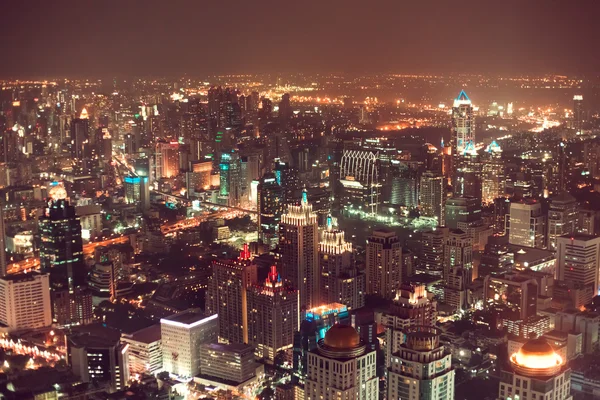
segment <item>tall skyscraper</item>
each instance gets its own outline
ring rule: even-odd
[[[158,178],[171,178],[177,176],[179,173],[179,143],[174,141],[170,142],[157,142],[156,147],[155,158],[156,172],[155,176]]]
[[[259,242],[271,247],[277,242],[277,234],[278,228],[284,208],[283,191],[282,187],[278,184],[274,174],[265,174],[259,181],[257,188],[257,201],[258,221],[258,236]]]
[[[583,96],[579,94],[573,96],[573,127],[577,132],[581,132],[581,130],[586,119],[585,113]]]
[[[494,140],[486,149],[482,156],[482,189],[481,199],[484,204],[492,204],[496,198],[500,197],[504,194],[505,186],[505,182],[504,163],[502,159],[502,149]]]
[[[516,320],[527,320],[531,317],[535,317],[537,312],[538,284],[535,278],[530,278],[516,274],[504,274],[500,276],[487,275],[484,279],[483,298],[485,306],[505,306],[506,312],[513,314],[506,316]]]
[[[352,326],[336,324],[327,331],[324,339],[319,340],[317,349],[312,351],[308,355],[308,372],[305,384],[305,399],[312,399],[335,400],[339,399],[362,400],[377,400],[379,396],[379,382],[376,372],[376,351],[368,349],[365,343],[360,337],[358,333]]]
[[[302,195],[301,205],[288,205],[287,212],[282,215],[279,227],[279,249],[281,257],[282,276],[291,282],[293,287],[298,289],[300,293],[300,306],[304,309],[312,308],[320,305],[321,273],[319,267],[318,254],[319,242],[318,217],[307,200],[307,194],[305,190]]]
[[[358,209],[362,209],[364,212],[376,214],[380,203],[381,184],[380,179],[379,152],[375,151],[355,150],[344,150],[341,160],[340,171],[340,182],[342,186],[342,203],[346,206],[350,206]]]
[[[272,363],[279,352],[290,350],[293,344],[294,333],[299,329],[299,291],[290,287],[283,282],[275,267],[273,265],[267,278],[262,285],[253,285],[248,292],[248,305],[249,343],[255,347],[257,354],[268,362]]]
[[[550,200],[550,207],[548,213],[548,242],[550,250],[556,250],[558,237],[576,232],[579,213],[578,206],[576,199],[567,192],[563,192]]]
[[[539,338],[528,341],[518,351],[510,356],[510,368],[502,374],[499,389],[499,399],[524,399],[539,399],[570,400],[574,398],[570,395],[571,379],[571,372],[564,361],[544,338]]]
[[[80,218],[76,216],[75,207],[71,206],[65,198],[59,198],[50,201],[44,215],[39,219],[40,245],[40,267],[42,272],[49,273],[53,307],[53,319],[60,324],[71,324],[71,303],[69,296],[74,294],[76,288],[84,284],[86,275],[83,253]]]
[[[87,152],[89,136],[89,122],[87,110],[84,108],[81,113],[79,118],[74,118],[71,122],[71,138],[70,143],[71,155],[75,160],[80,162],[87,156]]]
[[[509,243],[521,246],[541,248],[546,249],[546,217],[542,212],[541,202],[529,199],[518,202],[512,202],[510,205],[510,211],[507,217],[506,226],[509,233]]]
[[[364,306],[365,279],[363,273],[357,269],[354,262],[351,243],[345,241],[344,232],[339,230],[334,229],[331,223],[331,218],[328,218],[328,225],[326,229],[322,231],[319,246],[319,259],[321,274],[321,302],[326,304],[333,303],[340,303],[345,305],[351,309],[356,309]]]
[[[463,155],[472,148],[474,151],[475,133],[475,125],[472,102],[463,89],[454,101],[452,111],[451,149],[452,153],[452,185],[457,195],[462,195],[460,180],[464,168]]]
[[[6,247],[5,238],[6,234],[4,222],[4,202],[0,200],[0,278],[6,275],[7,270]]]
[[[592,296],[597,294],[599,286],[600,256],[600,237],[595,235],[573,234],[569,234],[557,238],[557,271],[556,275],[558,280],[569,282],[586,287],[594,288],[589,292]],[[581,301],[585,304],[591,300],[591,298]]]
[[[451,229],[459,229],[458,222],[468,223],[478,221],[481,217],[481,200],[475,197],[453,197],[445,201],[445,226]]]
[[[438,174],[430,172],[426,172],[422,174],[420,181],[419,202],[421,211],[421,215],[429,217],[437,218],[438,224],[442,225],[445,221],[445,210],[444,205],[446,198],[446,184],[444,178]]]
[[[401,347],[399,351],[391,355],[391,361],[388,370],[388,381],[387,386],[389,399],[411,399],[430,400],[453,399],[455,386],[455,372],[452,366],[451,355],[445,353],[444,348],[439,341],[441,331],[431,326],[414,326],[406,329],[406,341]]]
[[[247,244],[237,260],[217,260],[212,263],[212,273],[206,294],[206,311],[208,315],[218,314],[218,334],[221,341],[232,343],[248,343],[249,339],[248,332],[248,314],[250,310],[248,304],[248,288],[258,283],[257,272],[257,267],[251,260]]]
[[[394,299],[402,281],[402,248],[398,237],[393,231],[385,229],[378,229],[367,239],[366,252],[366,294],[376,294],[385,298]]]

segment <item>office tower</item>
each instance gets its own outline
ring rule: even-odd
[[[298,177],[298,170],[289,164],[276,159],[273,171],[277,182],[282,187],[284,205],[292,204],[296,204],[300,198],[301,192],[300,181]]]
[[[540,399],[567,400],[573,400],[570,394],[571,378],[571,370],[566,366],[565,361],[557,354],[549,343],[543,337],[526,342],[517,352],[510,355],[510,363],[509,370],[503,371],[499,388],[499,399]]]
[[[398,289],[402,279],[402,248],[400,244],[398,236],[393,231],[385,229],[378,229],[367,239],[366,252],[366,294],[375,294],[385,298],[392,299],[396,297]]]
[[[577,231],[578,209],[578,205],[574,197],[567,192],[563,192],[550,200],[550,205],[548,213],[548,242],[550,250],[556,250],[558,237],[576,232]]]
[[[404,164],[399,163],[398,165],[392,164],[392,173],[390,189],[391,189],[389,204],[405,207],[411,209],[418,207],[418,171],[414,168],[408,167]]]
[[[357,269],[354,262],[351,243],[345,241],[344,232],[339,230],[334,229],[329,218],[329,222],[327,228],[321,232],[321,239],[319,243],[319,260],[321,275],[321,302],[326,304],[331,303],[339,303],[347,305],[351,309],[356,309],[364,306],[365,277],[363,273]]]
[[[256,377],[257,368],[260,366],[255,360],[254,354],[252,346],[245,344],[232,344],[208,343],[202,345],[200,350],[201,358],[201,378],[211,380],[231,382],[238,386]]]
[[[470,299],[468,295],[468,286],[471,282],[472,278],[472,271],[470,268],[466,268],[459,266],[451,268],[445,278],[444,295],[444,303],[452,308],[456,312],[464,311],[470,308]]]
[[[5,239],[6,235],[5,227],[4,222],[5,215],[4,214],[4,202],[0,200],[0,278],[6,275],[7,270],[6,247]]]
[[[192,188],[197,191],[207,190],[210,189],[211,184],[212,166],[212,161],[199,161],[192,163],[192,172],[194,176],[193,181],[191,178],[188,190]]]
[[[283,194],[283,190],[276,180],[274,174],[265,174],[259,181],[257,187],[257,201],[258,221],[258,236],[259,242],[271,247],[277,242],[277,234],[278,228],[284,208]]]
[[[9,331],[44,328],[51,325],[52,321],[49,280],[49,274],[32,272],[5,276],[0,278],[0,321]]]
[[[287,93],[283,94],[283,95],[279,105],[278,115],[280,120],[283,125],[286,125],[293,116],[293,111],[290,102],[290,95]]]
[[[141,177],[135,176],[126,176],[123,180],[124,189],[125,193],[125,202],[128,204],[135,204],[141,201]]]
[[[475,197],[453,197],[445,201],[445,226],[451,229],[459,229],[458,222],[469,223],[474,222],[481,219],[481,201]]]
[[[504,161],[502,159],[502,149],[494,140],[486,149],[482,156],[482,189],[481,199],[484,204],[492,204],[494,200],[504,194],[505,186]]]
[[[508,273],[498,276],[493,276],[489,275],[484,278],[483,295],[483,299],[485,307],[494,307],[497,311],[499,306],[504,309],[504,314],[509,313],[508,317],[515,320],[527,320],[531,317],[535,317],[537,312],[538,284],[535,278],[530,278],[516,274]]]
[[[598,292],[600,264],[600,237],[595,235],[572,234],[562,236],[557,238],[557,250],[556,257],[558,262],[556,275],[558,280],[562,281],[571,282],[577,285],[585,287],[592,287],[591,294],[594,297]],[[582,303],[587,305],[587,302]]]
[[[380,198],[381,184],[380,179],[379,152],[375,151],[355,150],[344,150],[341,160],[340,171],[340,182],[342,186],[342,205],[360,210],[367,213],[376,214],[380,203]]]
[[[450,230],[444,248],[444,280],[447,281],[451,271],[455,268],[463,268],[468,271],[467,282],[469,282],[478,277],[473,275],[473,252],[472,239],[466,232],[456,229],[458,230]]]
[[[439,276],[443,276],[444,256],[444,247],[448,238],[449,230],[447,227],[439,227],[431,231],[422,232],[421,243],[422,244],[420,260],[420,268],[423,272]]]
[[[86,274],[83,256],[83,250],[80,219],[76,216],[75,209],[66,199],[59,198],[50,201],[45,213],[39,220],[40,244],[40,271],[50,274],[50,283],[52,298],[54,320],[60,324],[69,324],[71,320],[71,310],[69,295],[73,294],[76,288],[84,284]]]
[[[248,292],[248,321],[249,327],[248,342],[256,348],[256,353],[268,362],[273,363],[278,353],[292,348],[294,334],[299,328],[299,294],[297,290],[285,284],[278,273],[275,266],[272,266],[267,278],[262,285],[254,285]]]
[[[332,400],[341,399],[364,400],[374,400],[379,398],[379,384],[376,372],[376,351],[368,348],[355,329],[348,325],[337,324],[327,331],[324,339],[319,340],[317,348],[308,354],[308,368],[305,389],[306,399],[315,399]]]
[[[231,343],[248,343],[248,315],[250,311],[248,303],[248,288],[258,282],[257,273],[257,266],[251,261],[247,243],[237,260],[215,260],[212,264],[212,273],[206,294],[206,312],[210,315],[219,315],[218,322],[218,333],[220,341]]]
[[[162,178],[171,178],[177,176],[179,173],[179,143],[175,141],[167,142],[162,141],[156,143],[155,161],[156,171],[155,175],[157,179]]]
[[[218,331],[217,314],[207,317],[195,309],[190,309],[185,311],[160,320],[163,360],[162,358],[163,370],[175,375],[183,377],[192,377],[196,375],[200,372],[200,349],[202,344],[209,343],[213,343],[217,341]]]
[[[507,217],[506,226],[509,233],[509,243],[515,245],[540,248],[545,249],[546,245],[545,234],[546,236],[546,217],[542,212],[541,202],[529,199],[518,202],[511,202],[509,214]]]
[[[385,328],[386,357],[385,361],[385,365],[389,367],[392,354],[400,351],[400,347],[405,341],[405,330],[412,326],[430,326],[435,323],[437,311],[436,312],[437,304],[434,300],[430,299],[424,285],[417,285],[403,284],[400,288],[398,295],[387,311],[382,312],[381,323]]]
[[[97,262],[92,269],[92,270],[88,279],[88,285],[95,299],[95,304],[99,304],[101,301],[106,300],[112,301],[116,299],[117,283],[117,278],[114,263],[108,260],[101,262]]]
[[[438,174],[430,172],[426,172],[422,174],[420,181],[419,204],[422,216],[437,218],[438,224],[443,224],[445,220],[445,212],[444,205],[446,198],[446,186],[444,178]]]
[[[79,118],[72,118],[70,130],[70,143],[69,147],[71,151],[71,157],[80,163],[87,155],[87,146],[89,138],[89,123],[88,114],[85,108],[84,108],[81,113]]]
[[[473,112],[473,107],[471,101],[462,89],[457,98],[454,100],[452,112],[451,146],[452,156],[452,185],[455,191],[455,194],[462,195],[461,186],[458,182],[464,169],[463,160],[463,156],[475,142],[475,124]]]
[[[440,343],[439,338],[442,331],[430,326],[415,326],[407,329],[406,334],[406,341],[396,353],[392,354],[390,365],[388,369],[388,382],[387,386],[389,399],[411,399],[430,400],[453,399],[455,386],[455,372],[452,366],[451,354],[445,354],[444,347]]]
[[[585,112],[584,107],[583,96],[578,94],[579,95],[574,95],[573,100],[573,127],[577,133],[582,131],[583,124],[586,120]]]
[[[128,345],[120,342],[120,335],[118,331],[102,327],[95,330],[77,331],[68,335],[66,344],[69,364],[74,375],[78,377],[82,383],[108,384],[109,392],[119,391],[126,388],[129,384],[128,351]]]
[[[598,216],[598,212],[590,210],[580,209],[578,212],[577,228],[577,232],[583,234],[594,235],[596,232],[596,221]]]
[[[318,221],[317,214],[313,212],[312,206],[308,204],[306,191],[303,191],[301,205],[288,205],[286,213],[282,215],[279,227],[279,243],[280,259],[283,277],[291,282],[293,287],[298,289],[300,293],[300,307],[304,309],[312,308],[321,304],[319,292],[321,288],[320,280],[321,276],[318,257],[319,240]]]
[[[240,164],[239,153],[221,153],[221,160],[219,165],[220,179],[220,185],[219,194],[221,198],[226,199],[228,205],[236,207],[240,205],[241,196],[240,179]]]
[[[160,324],[155,324],[131,333],[123,333],[121,337],[122,343],[129,345],[128,352],[128,364],[130,376],[135,377],[139,377],[156,373],[162,369],[162,356],[161,333],[161,328]]]
[[[471,141],[467,146],[464,152],[458,159],[459,165],[456,170],[455,179],[453,182],[453,192],[455,196],[466,196],[475,197],[481,200],[482,194],[482,175],[483,165],[480,156],[474,146],[476,146]]]
[[[581,345],[581,349],[584,354],[596,353],[597,351],[599,337],[600,315],[594,312],[590,312],[586,311],[582,312],[576,309],[569,309],[571,310],[560,311],[556,313],[555,320],[555,327],[557,331],[564,332],[571,332],[581,334],[582,338]]]

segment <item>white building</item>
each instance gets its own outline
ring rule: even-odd
[[[571,382],[570,376],[572,372],[565,365],[563,358],[559,356],[545,339],[540,338],[526,342],[518,351],[510,356],[511,370],[503,372],[499,388],[498,400],[533,399],[571,400],[570,390]]]
[[[157,324],[129,334],[122,334],[121,341],[130,345],[128,350],[129,358],[128,363],[130,376],[140,376],[143,374],[153,374],[160,371],[162,367],[161,325]]]
[[[600,236],[579,234],[563,235],[557,238],[557,279],[561,281],[568,281],[585,286],[593,286],[593,294],[598,293],[599,282],[600,254]]]
[[[414,326],[406,330],[406,341],[397,353],[392,354],[388,371],[388,399],[397,399],[443,400],[454,398],[454,386],[455,372],[452,367],[451,355],[444,352],[444,348],[439,342],[440,331],[434,327],[420,326]]]
[[[20,274],[10,275],[0,278],[0,323],[6,325],[9,331],[25,329],[33,329],[46,327],[51,325],[52,321],[49,282],[49,275],[40,273],[33,272]]]
[[[319,340],[317,348],[308,354],[308,367],[305,388],[305,400],[375,400],[379,398],[379,381],[376,374],[376,350],[368,350],[366,345],[362,340],[356,330],[352,326],[336,324],[327,331],[324,339]]]
[[[546,249],[546,217],[542,211],[541,203],[535,200],[529,200],[527,201],[515,202],[511,203],[509,214],[507,215],[506,228],[509,233],[509,243],[521,246],[541,248]]]
[[[548,214],[548,241],[549,249],[556,250],[558,237],[576,232],[577,228],[579,213],[578,208],[578,204],[575,198],[568,193],[565,192],[551,199]]]
[[[217,314],[207,317],[194,309],[190,309],[178,314],[173,315],[169,317],[161,319],[161,333],[163,356],[163,370],[182,377],[192,377],[196,375],[200,372],[200,348],[201,344],[216,342],[218,334]]]

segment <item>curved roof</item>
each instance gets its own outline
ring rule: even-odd
[[[360,337],[358,333],[352,326],[348,325],[343,325],[338,323],[329,329],[326,334],[324,340],[325,345],[332,348],[339,349],[351,349],[356,347],[360,345]]]

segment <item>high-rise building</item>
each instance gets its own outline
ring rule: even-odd
[[[376,151],[354,150],[344,150],[341,160],[340,169],[340,182],[342,186],[342,202],[344,206],[351,207],[361,210],[368,213],[376,214],[380,203],[381,184],[380,179],[379,153]]]
[[[499,306],[504,306],[505,310],[511,314],[510,317],[516,320],[526,320],[537,315],[538,284],[536,279],[516,274],[505,274],[500,276],[495,276],[489,275],[484,277],[483,298],[484,304],[488,307],[493,306],[497,308]]]
[[[469,152],[474,150],[475,136],[475,125],[472,102],[463,89],[453,103],[452,116],[451,145],[452,157],[452,185],[454,189],[454,193],[459,196],[464,195],[464,186],[461,180],[465,178],[464,171],[466,167],[464,157]]]
[[[231,344],[210,343],[201,345],[201,378],[213,379],[241,384],[255,378],[258,364],[255,360],[254,354],[252,346],[245,344]]]
[[[6,248],[5,237],[6,235],[4,221],[4,202],[0,201],[0,277],[6,276],[7,269]]]
[[[282,188],[283,200],[284,205],[295,204],[300,200],[301,188],[297,168],[291,167],[289,163],[282,162],[281,160],[275,160],[275,163],[273,171],[277,184]]]
[[[431,231],[422,232],[421,245],[420,268],[423,272],[439,276],[443,276],[444,264],[444,249],[449,233],[449,228],[445,227],[438,227]]]
[[[258,283],[257,272],[257,266],[252,262],[247,244],[237,260],[217,260],[212,262],[212,275],[209,281],[206,297],[206,310],[209,315],[219,315],[218,322],[219,329],[218,334],[221,341],[229,343],[248,343],[249,339],[248,332],[248,315],[250,311],[248,303],[248,288]]]
[[[557,250],[556,257],[558,262],[556,275],[558,280],[575,283],[575,284],[593,288],[590,293],[595,296],[598,292],[600,264],[600,237],[593,235],[572,234],[562,236],[557,238]]]
[[[363,273],[357,269],[354,262],[351,243],[345,241],[344,232],[333,229],[330,217],[327,228],[321,232],[321,239],[319,243],[319,261],[321,273],[321,301],[324,303],[339,303],[344,304],[351,309],[356,309],[364,306],[365,279]]]
[[[512,202],[510,205],[510,211],[507,217],[506,226],[509,233],[509,243],[521,246],[541,248],[546,249],[546,216],[543,214],[541,204],[539,201],[529,199],[518,202]]]
[[[504,161],[502,159],[502,150],[495,140],[493,141],[482,155],[482,189],[481,199],[484,204],[492,204],[494,200],[504,194],[505,186]]]
[[[219,165],[220,179],[220,186],[219,193],[220,197],[227,200],[227,205],[236,207],[240,205],[241,197],[240,172],[240,162],[239,153],[221,153],[221,160]]]
[[[446,186],[444,178],[440,175],[432,172],[426,172],[422,174],[420,181],[419,204],[422,216],[437,218],[439,226],[445,222],[445,212],[444,205],[446,198]]]
[[[379,382],[376,372],[376,351],[368,348],[357,332],[352,326],[337,324],[327,331],[324,339],[319,340],[317,349],[312,351],[308,355],[308,369],[305,387],[305,399],[310,400],[322,399],[327,400],[345,399],[358,400],[375,400],[379,398]]]
[[[558,237],[576,232],[579,213],[578,209],[578,205],[575,198],[566,192],[563,192],[550,200],[550,207],[548,213],[548,244],[550,250],[556,250]]]
[[[413,399],[430,400],[453,399],[455,386],[455,372],[452,366],[451,355],[445,353],[443,345],[440,344],[439,339],[441,332],[436,328],[429,326],[416,326],[406,329],[406,341],[401,347],[399,351],[392,354],[388,370],[388,381],[387,386],[389,399]]]
[[[217,341],[218,332],[217,315],[206,317],[201,313],[192,309],[183,312],[160,320],[161,326],[161,334],[163,359],[162,360],[163,370],[175,375],[183,377],[192,377],[196,375],[200,372],[201,359],[200,349],[202,344],[209,343],[213,343]]]
[[[274,362],[275,358],[279,352],[290,350],[293,344],[294,333],[299,329],[299,291],[284,284],[274,265],[265,281],[263,285],[255,285],[248,291],[248,307],[249,341],[256,349],[256,353],[270,363]]]
[[[128,204],[135,204],[141,201],[141,177],[133,176],[127,176],[123,178],[123,183],[125,194],[125,202]]]
[[[367,239],[366,252],[366,294],[376,294],[385,298],[394,299],[402,281],[402,248],[398,237],[395,232],[385,229],[378,229]]]
[[[122,342],[129,345],[128,352],[128,360],[129,374],[133,377],[157,373],[162,367],[162,358],[161,329],[160,324],[155,324],[129,334],[123,333],[121,337]]]
[[[179,173],[179,143],[175,141],[170,142],[158,142],[156,145],[155,161],[156,165],[156,172],[155,176],[158,178],[171,178],[177,176]]]
[[[458,222],[469,223],[481,220],[481,200],[475,197],[453,197],[445,201],[445,226],[451,229],[459,229]]]
[[[0,278],[0,321],[9,331],[42,328],[50,326],[52,321],[49,280],[49,274],[33,272],[9,275]]]
[[[97,304],[104,300],[108,300],[112,301],[116,299],[117,285],[118,281],[114,263],[107,260],[108,261],[99,262],[94,265],[88,279],[88,286],[93,294]]]
[[[73,294],[76,288],[85,283],[86,273],[83,256],[83,248],[81,232],[81,223],[75,212],[75,207],[71,206],[65,198],[59,198],[50,201],[45,213],[39,220],[40,244],[40,268],[42,272],[49,273],[52,298],[54,320],[60,324],[71,324],[71,302],[68,296]]]
[[[306,191],[303,191],[301,205],[288,205],[287,212],[282,215],[279,227],[279,249],[281,257],[282,276],[291,282],[293,287],[298,289],[300,293],[300,306],[304,309],[312,308],[320,305],[321,273],[319,267],[318,252],[319,246],[318,215],[312,211],[312,206],[308,204]]]
[[[258,181],[257,192],[258,230],[259,242],[270,247],[276,243],[278,227],[284,210],[283,190],[277,182],[274,174],[266,174]]]
[[[78,161],[82,161],[87,155],[89,135],[89,121],[86,109],[84,108],[81,113],[80,117],[72,119],[71,123],[70,134],[71,138],[69,147],[71,150],[71,157]]]
[[[538,399],[573,400],[570,394],[571,378],[571,370],[566,366],[565,362],[545,339],[539,338],[528,341],[518,351],[510,356],[510,365],[509,370],[503,371],[499,388],[499,399]]]
[[[450,230],[444,249],[444,271],[443,275],[445,280],[447,281],[452,269],[459,267],[463,268],[469,271],[468,282],[470,282],[477,277],[473,273],[473,249],[471,237],[464,231],[458,229],[456,230]]]
[[[573,127],[577,132],[581,132],[583,124],[586,120],[583,96],[579,94],[573,96]]]

